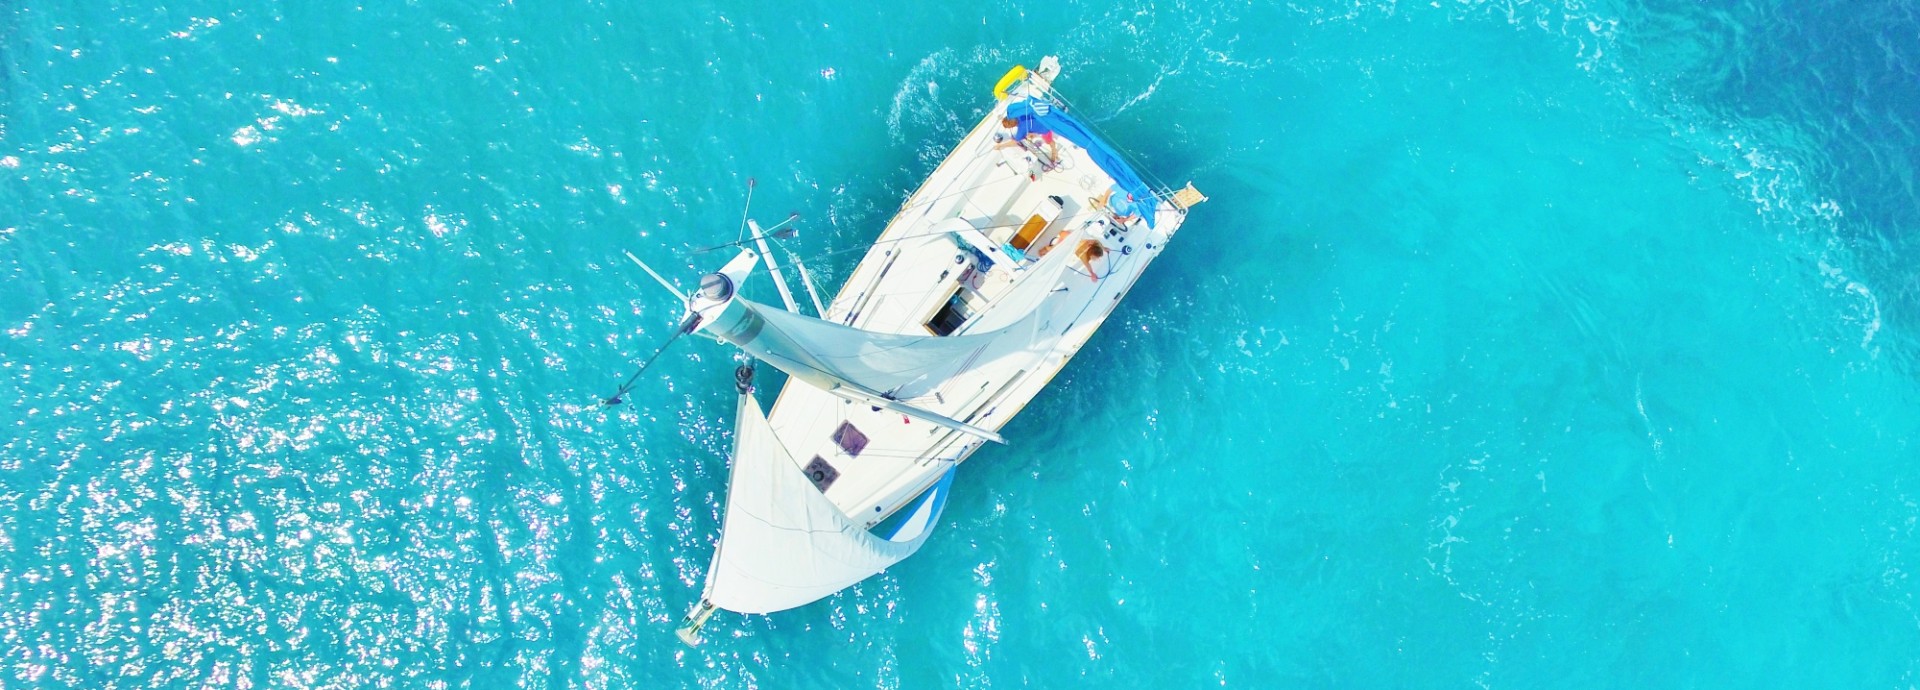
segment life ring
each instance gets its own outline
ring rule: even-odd
[[[998,81],[993,92],[996,99],[1005,99],[1010,88],[1027,76],[1027,69],[1022,65],[1015,65]]]

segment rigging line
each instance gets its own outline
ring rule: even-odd
[[[746,199],[742,213],[742,217],[739,228],[737,242],[743,242],[745,239],[745,232],[750,211],[752,197],[756,184],[755,178],[749,177]]]
[[[941,234],[942,233],[920,233],[911,235],[884,240],[877,240],[869,245],[851,247],[843,249],[823,252],[813,255],[809,260],[821,259],[857,251],[865,251],[877,246],[917,239],[923,239]]]
[[[918,206],[928,204],[938,200],[950,197],[955,194],[970,190],[961,190],[961,192],[946,192],[954,185],[960,183],[961,179],[958,175],[955,175],[952,180],[947,183],[948,186],[936,191],[936,193],[940,195],[920,204],[905,205],[895,214],[895,218]],[[970,165],[990,155],[997,147],[997,142],[995,145],[977,149],[970,154],[966,161],[966,165],[961,166],[961,170],[965,170]],[[930,174],[937,174],[942,166],[943,168],[947,161],[944,161],[940,164],[936,165],[935,170]],[[948,160],[954,160],[950,155]],[[967,136],[971,136],[972,132],[970,131]],[[915,190],[917,195],[920,190]],[[911,196],[908,201],[913,201]],[[982,142],[985,144],[990,142]]]
[[[1105,212],[1104,208],[1100,209],[1086,208],[1076,213],[1065,216],[1056,217],[1048,226],[1052,226],[1063,221],[1073,221],[1089,215],[1096,215]],[[1003,229],[1008,228],[1021,227],[1025,225],[1026,221],[1001,224],[993,224],[977,227],[976,230]]]
[[[924,232],[916,234],[875,241],[869,244],[813,254],[809,259],[817,261],[857,251],[869,251],[876,246],[935,236],[943,233]],[[889,222],[889,226],[911,211],[937,203],[953,197],[995,184],[1005,183],[1005,179],[994,179],[973,186],[946,193],[928,200],[906,206],[899,210]],[[1155,199],[1171,194],[1171,187],[1162,179],[1152,174],[1151,169],[1146,167],[1141,160],[1122,149],[1113,148],[1125,156],[1137,171],[1142,170],[1161,188]],[[1055,219],[1055,223],[1080,219],[1092,213],[1099,213],[1105,210],[1088,208],[1074,214]],[[987,225],[974,228],[978,230],[1002,229],[1023,226],[1025,221],[1015,223]],[[1106,139],[1105,133],[1089,123],[1089,127]],[[973,155],[975,159],[981,158],[985,153]],[[1058,98],[1057,92],[1046,91]],[[840,302],[837,295],[834,302]],[[1149,212],[1157,212],[1157,208]],[[1144,216],[1144,212],[1136,215]]]
[[[872,449],[865,449],[855,458],[874,458],[894,460],[913,460],[924,461],[931,460],[951,463],[956,461],[942,456],[948,454],[944,452],[936,453],[925,453],[915,454],[908,452],[889,453],[876,451]],[[950,433],[961,433],[956,431],[949,430]]]
[[[887,346],[879,346],[870,341],[859,351],[851,354],[831,355],[820,353],[812,353],[814,357],[829,360],[853,360],[858,361],[876,354],[884,354],[899,350],[917,347],[926,341],[910,342]],[[893,370],[882,369],[878,366],[869,363],[869,368],[886,373],[897,375],[907,373],[911,369]],[[911,334],[898,334],[873,331],[866,332],[884,335],[899,335],[907,337],[937,338],[942,336],[918,336]]]
[[[772,234],[767,236],[773,246],[781,250],[787,255],[799,274],[810,299],[816,310],[816,317],[823,320],[826,318],[826,311],[821,304],[817,289],[808,270],[799,256],[789,247],[781,242],[778,234]],[[798,218],[798,214],[794,213],[784,224]]]
[[[1110,144],[1109,146],[1140,168],[1140,161],[1128,151],[1111,145],[1112,138],[1090,118],[1074,118]],[[1067,110],[1080,110],[1079,106],[1058,91],[1050,87],[1043,90],[1044,94],[1056,101]],[[1150,169],[1146,169],[1146,174],[1151,177],[1152,173]]]
[[[1004,183],[1008,179],[990,179],[979,184],[953,191],[944,191],[938,196],[905,206],[895,213],[892,220],[897,220],[910,212],[989,186]],[[1108,146],[1127,158],[1137,172],[1143,170],[1161,188],[1161,192],[1170,194],[1171,188],[1163,180],[1152,174],[1150,169],[1145,167],[1143,162],[1125,150]],[[867,247],[896,242],[918,237],[925,237],[938,233],[922,233],[896,238],[876,241]],[[1019,223],[986,226],[975,228],[981,230],[1024,226],[1023,221]],[[857,250],[858,247],[815,255],[815,258],[823,258]],[[1095,130],[1105,140],[1112,140],[1104,132],[1088,123],[1088,127]],[[974,154],[973,161],[987,156],[994,149],[989,148],[986,152]],[[1010,177],[1017,178],[1023,176],[1009,169]],[[1073,219],[1081,217],[1083,213],[1067,217]]]
[[[626,382],[621,385],[615,393],[602,401],[603,406],[611,406],[621,404],[623,400],[622,396],[630,392],[634,384],[643,372],[653,364],[668,348],[677,339],[691,330],[692,318],[690,317],[687,323],[682,326],[645,360]]]
[[[846,380],[837,373],[789,357],[778,356],[779,359],[800,368],[838,380]],[[778,369],[778,364],[769,359],[748,353],[748,357],[764,361]],[[900,372],[884,372],[896,375]],[[792,372],[786,372],[791,378]],[[823,392],[832,392],[823,390]]]
[[[904,206],[894,215],[895,220],[916,208],[929,205],[988,186],[1008,181],[1004,179],[991,179],[983,183],[955,191],[942,190],[939,196],[917,203]],[[973,153],[968,160],[970,163],[988,157],[999,148],[999,143],[983,142],[987,147]],[[1010,179],[1025,176],[1009,168]],[[1119,150],[1124,156],[1126,151]]]
[[[1096,134],[1109,143],[1109,147],[1118,152],[1134,167],[1136,173],[1142,173],[1151,178],[1153,183],[1164,191],[1171,192],[1172,188],[1162,179],[1152,173],[1152,169],[1126,149],[1119,148],[1111,145],[1113,139],[1090,119],[1084,118],[1077,118],[1081,122]],[[1043,90],[1044,94],[1052,98],[1070,110],[1076,110],[1080,107],[1071,101],[1050,86]]]
[[[780,359],[800,368],[808,370],[838,380],[848,380],[838,372],[825,369],[803,362],[798,361],[788,357],[780,357]],[[881,373],[896,376],[902,376],[912,371],[910,370],[896,370],[884,369],[876,366],[871,368]],[[830,356],[815,354],[816,358],[835,360],[857,358],[857,356]],[[880,397],[897,402],[904,402],[907,400],[900,398],[891,397],[884,391],[880,391]],[[878,350],[878,352],[884,352],[905,347],[904,345],[882,350]],[[906,385],[924,378],[924,374],[923,376],[899,385]]]
[[[858,251],[866,251],[880,245],[939,236],[947,234],[939,232],[925,232],[886,240],[879,240],[869,245],[852,247],[822,252],[812,255],[808,260],[818,260]],[[1104,209],[1092,209],[1088,208],[1076,213],[1058,217],[1048,225],[1077,220],[1093,214],[1103,213]],[[1022,227],[1026,221],[1016,223],[994,224],[974,227],[977,231]]]
[[[896,218],[916,208],[929,205],[988,186],[1005,182],[1028,176],[1016,171],[1009,164],[1006,178],[989,179],[982,183],[955,191],[943,191],[940,195],[922,202],[902,207],[896,214]],[[982,142],[990,145],[985,149],[972,155],[968,162],[977,161],[992,155],[992,152],[998,150],[1000,143],[988,142]]]
[[[1012,177],[1005,179],[992,179],[973,186],[954,191],[943,190],[940,195],[915,204],[904,206],[894,215],[897,218],[921,207],[929,207],[933,204],[992,185],[1004,183],[1010,179],[1025,176],[1011,170],[1008,171]],[[981,156],[975,156],[976,161]]]

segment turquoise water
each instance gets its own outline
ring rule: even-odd
[[[5,9],[0,257],[0,687],[74,687],[1784,687],[1903,688],[1920,683],[1920,501],[1916,249],[1920,228],[1920,23],[1912,0],[1169,3],[1006,3],[878,13],[876,6],[671,3],[396,3],[362,7],[193,1],[169,3],[13,3]],[[1092,344],[1006,434],[962,469],[939,535],[905,565],[821,603],[771,616],[717,615],[702,648],[684,649],[669,632],[698,592],[723,489],[732,353],[704,341],[671,350],[626,408],[595,406],[671,328],[676,307],[619,255],[626,249],[692,277],[689,248],[732,239],[747,177],[762,219],[800,212],[807,254],[860,247],[979,114],[1004,69],[1058,53],[1076,109],[1173,184],[1190,179],[1212,196]],[[837,286],[858,256],[842,252],[812,266]]]

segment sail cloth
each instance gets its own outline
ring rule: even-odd
[[[745,310],[739,322],[713,324],[716,335],[795,377],[826,390],[849,383],[877,394],[890,394],[897,399],[918,394],[916,383],[938,385],[974,363],[981,352],[996,340],[999,334],[939,337],[874,332],[821,320],[737,297],[733,302]]]
[[[718,607],[742,613],[766,613],[795,607],[823,598],[875,574],[913,554],[925,541],[942,505],[926,500],[909,520],[923,525],[910,540],[896,542],[879,538],[851,521],[807,479],[773,432],[763,412],[749,392],[739,396],[731,476],[720,542],[708,574],[706,599]]]
[[[969,337],[979,334],[994,334],[1004,342],[1017,343],[1019,347],[995,347],[979,359],[982,363],[993,361],[1005,356],[1030,356],[1049,350],[1062,333],[1052,323],[1058,300],[1052,299],[1076,262],[1074,246],[1088,237],[1083,230],[1077,229],[1070,236],[1061,239],[1047,254],[1017,274],[1016,283],[983,314],[967,324],[961,333]]]
[[[828,392],[847,384],[868,394],[903,400],[919,397],[954,379],[1008,358],[1029,358],[1049,350],[1062,333],[1051,326],[1053,294],[1065,278],[1074,260],[1070,245],[1086,235],[1076,232],[1047,256],[1020,272],[1013,287],[960,334],[945,336],[896,334],[864,330],[791,312],[736,296],[702,331],[730,344],[802,381]]]
[[[1121,153],[1103,141],[1086,126],[1051,103],[1026,98],[1012,101],[1006,106],[1006,115],[1017,122],[1017,136],[1023,136],[1028,132],[1051,132],[1064,137],[1084,150],[1097,166],[1114,179],[1118,188],[1133,197],[1134,208],[1116,208],[1118,212],[1131,213],[1142,216],[1150,228],[1154,227],[1157,214],[1153,212],[1156,201],[1151,187],[1125,162]],[[1124,199],[1114,199],[1117,206],[1124,206]]]

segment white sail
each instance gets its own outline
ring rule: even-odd
[[[1068,274],[1074,259],[1069,251],[1056,251],[1022,272],[1019,282],[1001,299],[1002,303],[958,335],[940,336],[873,332],[803,315],[729,294],[726,302],[710,308],[711,318],[701,325],[701,332],[738,346],[747,353],[825,391],[844,386],[897,400],[915,397],[941,383],[1009,355],[1022,355],[1047,349],[1056,338],[1045,337],[1051,312],[1048,299]]]
[[[1048,349],[1057,338],[1049,338],[1040,343],[1041,334],[1053,331],[1050,322],[1054,310],[1049,307],[1056,301],[1051,299],[1063,282],[1077,275],[1070,270],[1077,262],[1072,245],[1086,236],[1077,230],[1072,236],[1062,239],[1056,248],[1020,273],[1016,283],[998,302],[1008,307],[992,309],[964,328],[963,334],[998,332],[1007,333],[1025,341],[1026,345],[1039,350]]]
[[[717,607],[743,613],[766,613],[795,607],[820,599],[875,574],[914,553],[925,541],[944,501],[924,501],[897,534],[911,537],[904,541],[887,541],[852,522],[805,477],[776,437],[758,403],[746,392],[739,399],[732,471],[720,543],[708,575],[706,600]]]
[[[881,333],[863,330],[770,307],[741,298],[734,301],[747,312],[737,327],[724,329],[720,323],[710,328],[719,336],[794,376],[828,389],[815,374],[825,375],[835,383],[849,383],[876,393],[899,393],[920,381],[940,382],[965,369],[983,349],[994,343],[997,334],[940,337]]]

